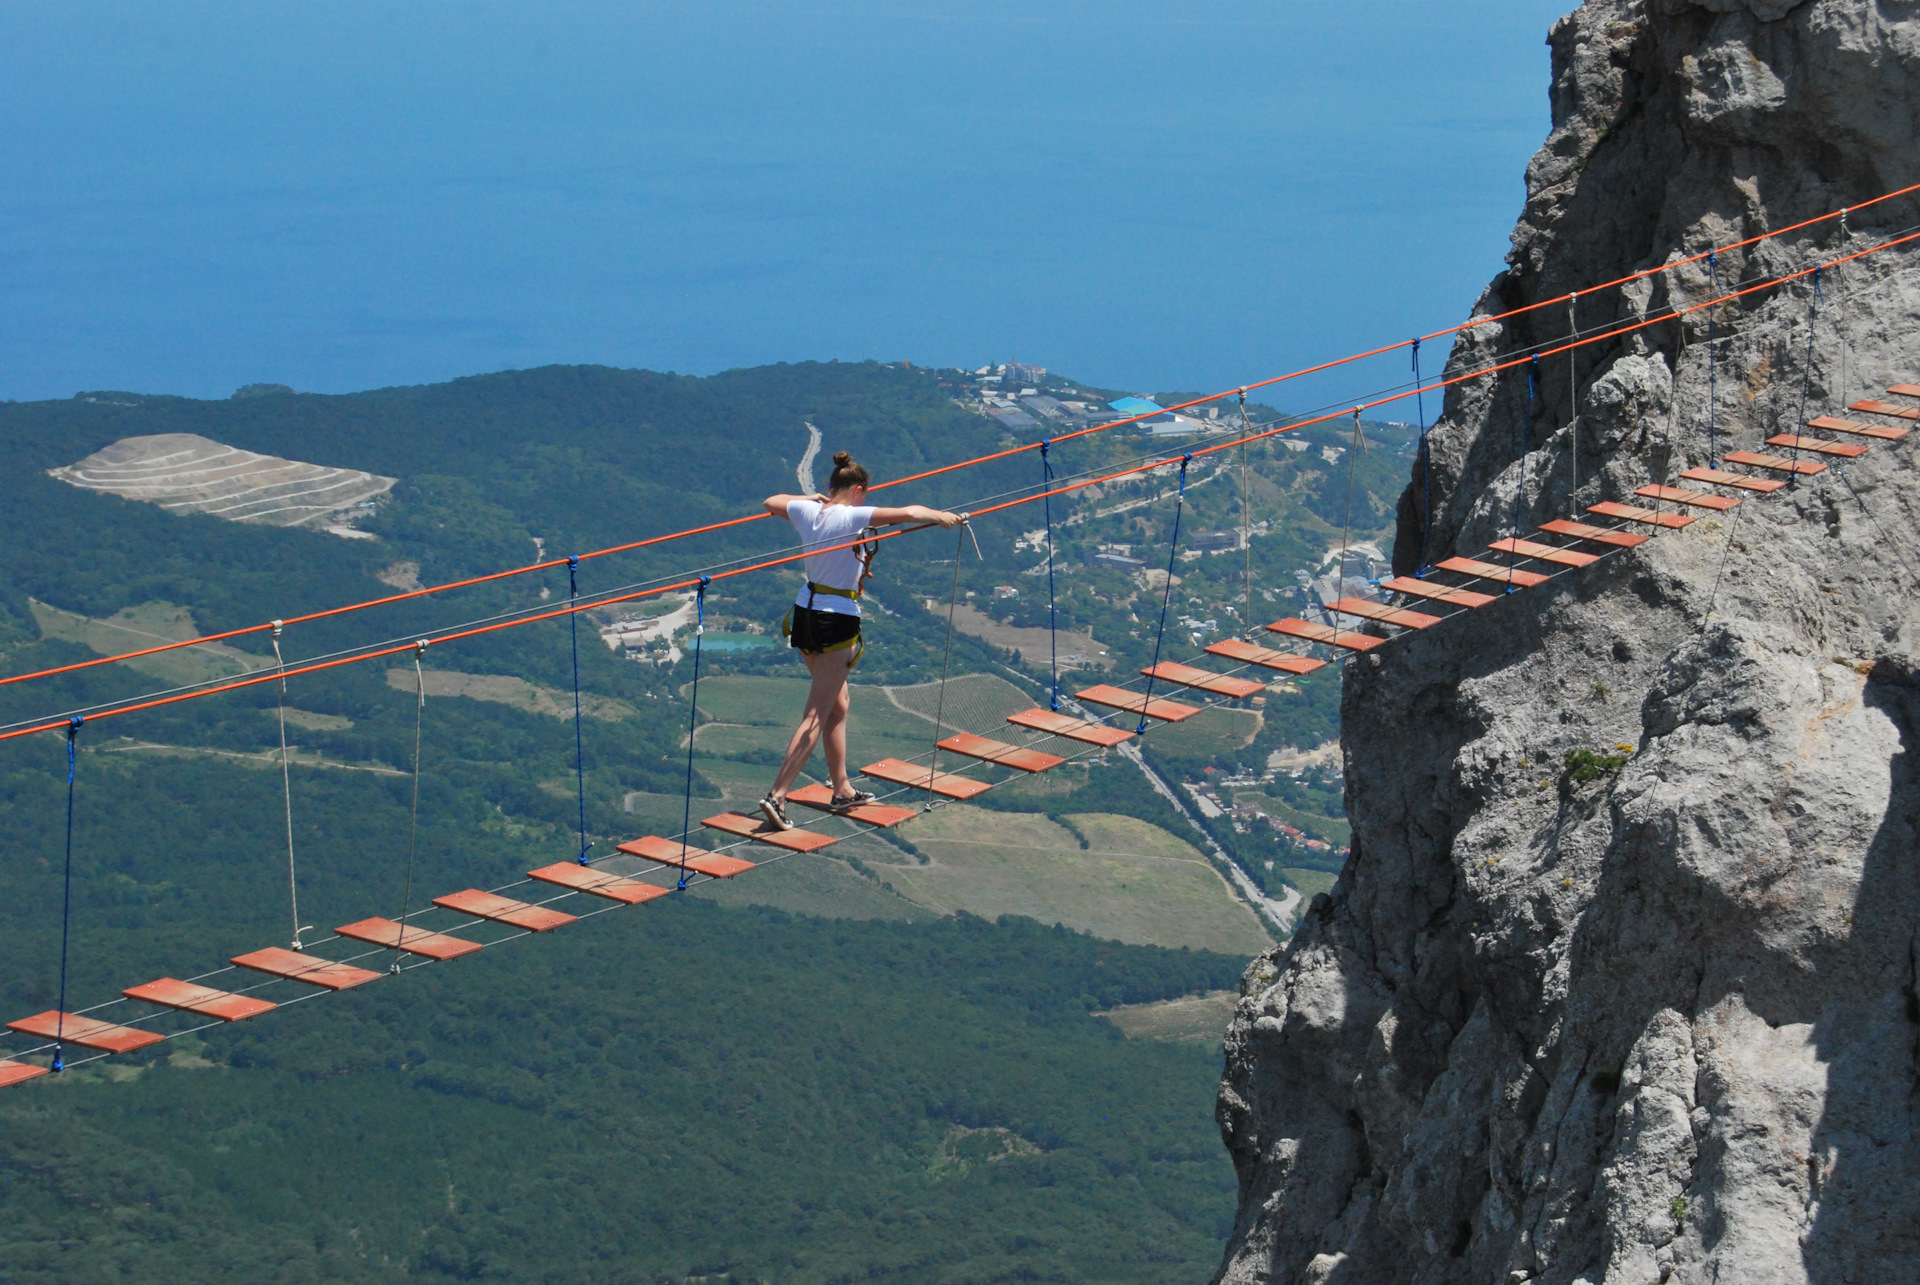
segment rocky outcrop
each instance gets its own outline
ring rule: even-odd
[[[1920,783],[1907,751],[1920,729],[1920,435],[1795,485],[1351,662],[1343,718],[1354,854],[1333,893],[1315,899],[1294,941],[1253,962],[1230,1035],[1218,1115],[1241,1180],[1241,1203],[1221,1281],[1345,1285],[1901,1282],[1920,1280],[1920,1151],[1914,1136],[1920,1027]],[[1888,0],[1592,0],[1553,28],[1553,132],[1534,160],[1509,263],[1475,308],[1489,317],[1920,182],[1920,7]],[[1524,370],[1455,386],[1432,438],[1432,480],[1403,497],[1397,555],[1403,569],[1632,490],[1777,432],[1900,378],[1920,381],[1920,255],[1899,248],[1824,275],[1818,322],[1811,280],[1750,295],[1711,318],[1701,312],[1540,363],[1536,398]],[[1707,297],[1710,286],[1766,279],[1920,224],[1920,203],[1905,197],[1781,238],[1580,299],[1572,323],[1593,331]],[[1565,338],[1569,311],[1558,305],[1469,330],[1449,371]],[[1585,772],[1565,765],[1576,750],[1596,752]]]

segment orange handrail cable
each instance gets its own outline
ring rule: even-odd
[[[1419,337],[1424,340],[1442,337],[1571,300],[1575,294],[1587,294],[1624,285],[1689,264],[1706,260],[1715,255],[1742,248],[1832,219],[1844,219],[1852,212],[1919,191],[1920,184],[1913,184],[1858,203],[1820,214],[1793,224],[1646,269],[1582,290],[1543,300],[1501,313],[1471,319],[1459,325]]]
[[[1529,364],[1538,357],[1552,356],[1664,323],[1683,316],[1826,270],[1844,263],[1920,239],[1920,232],[1914,232],[1827,262],[1785,274],[1682,308],[1669,308],[1661,313],[1614,329],[1579,338],[1572,342],[1490,365],[1423,386],[1425,390],[1450,386]],[[1183,457],[1196,458],[1283,433],[1345,417],[1417,395],[1420,389],[1410,389],[1361,403],[1356,406],[1297,421],[1259,433],[1092,478],[1071,483],[1043,493],[974,510],[973,516],[982,516],[1048,496],[1058,495],[1178,464]]]
[[[1535,302],[1503,313],[1471,318],[1453,327],[1335,359],[1175,405],[1059,435],[1048,440],[1057,443],[1135,423],[1154,414],[1179,411],[1397,351],[1418,342],[1446,336],[1520,315],[1569,299],[1571,294]],[[1920,190],[1918,183],[1780,228],[1624,276],[1580,292],[1587,293],[1623,285],[1725,252],[1749,246]],[[561,558],[283,619],[281,625],[305,623],[567,565],[567,559]],[[271,622],[0,678],[0,687],[253,634],[273,628]],[[585,561],[763,520],[769,515],[761,512],[577,555]],[[1036,441],[877,484],[869,489],[880,490],[999,460],[1039,448]]]
[[[502,571],[251,626],[164,644],[156,647],[90,659],[19,675],[0,677],[0,686],[41,678],[243,636],[285,626],[309,622],[500,580],[541,570],[569,565],[565,557]],[[763,512],[577,555],[581,561],[598,558],[761,520],[769,516]]]
[[[1168,457],[976,510],[965,516],[972,518],[1181,463],[1182,457],[1195,458],[1415,396],[1417,390],[1408,390],[1177,456]],[[1919,231],[1823,263],[1791,272],[1682,308],[1670,308],[1661,314],[1541,352],[1537,356],[1550,356],[1653,326],[1920,239]],[[286,670],[273,670],[230,683],[108,708],[86,715],[89,721],[151,709],[370,660],[415,651],[419,643],[411,642]],[[702,582],[699,576],[628,593],[429,637],[426,641],[435,645],[471,638],[621,602],[632,601],[692,587]],[[811,556],[927,529],[918,524],[815,550],[803,551],[713,573],[708,579],[729,578],[796,562]],[[1424,388],[1446,387],[1521,366],[1534,360],[1534,353],[1444,379]],[[71,718],[62,715],[47,722],[0,733],[0,742],[69,726]]]
[[[87,715],[89,721],[166,706],[200,698],[385,657],[416,652],[422,645],[436,646],[538,622],[563,618],[580,612],[699,586],[703,577],[695,577],[552,610],[458,630],[352,655],[284,669],[269,667],[268,671],[231,682],[119,706],[112,706]],[[714,572],[705,579],[719,580],[791,563],[819,554],[871,543],[927,528],[918,525],[871,535],[862,540],[790,554],[736,568]],[[63,717],[54,722],[13,729],[0,734],[0,742],[68,726],[70,719]]]
[[[1101,424],[1090,424],[1085,428],[1078,428],[1047,440],[1053,444],[1064,442],[1099,432],[1107,432],[1113,428],[1122,428],[1127,424],[1139,423],[1143,419],[1171,411],[1183,411],[1206,403],[1236,396],[1244,396],[1257,388],[1268,388],[1303,376],[1314,375],[1367,359],[1406,348],[1417,342],[1424,342],[1433,338],[1442,338],[1451,334],[1494,323],[1544,307],[1548,307],[1549,303],[1559,303],[1572,298],[1572,294],[1564,294],[1550,300],[1542,300],[1486,317],[1472,317],[1458,325],[1419,336],[1419,340],[1401,340],[1396,344],[1385,344],[1379,348],[1370,348],[1365,352],[1355,353],[1306,367],[1280,375],[1275,376],[1212,394],[1203,398],[1197,398],[1158,409]],[[1737,250],[1779,236],[1833,219],[1845,219],[1850,212],[1870,206],[1875,206],[1914,192],[1920,192],[1920,181],[1915,184],[1894,190],[1852,206],[1844,206],[1789,225],[1780,229],[1769,230],[1735,242],[1680,259],[1674,259],[1656,267],[1652,267],[1588,288],[1585,294],[1591,294],[1596,290],[1604,290],[1653,276],[1689,263],[1694,263],[1729,250]],[[392,594],[338,607],[332,607],[297,617],[288,617],[280,619],[280,624],[301,624],[361,611],[366,611],[372,607],[387,607],[393,603],[402,603],[418,597],[428,597],[435,594],[446,594],[455,590],[464,590],[478,584],[489,584],[495,580],[504,580],[539,570],[545,570],[567,565],[563,556],[509,570],[496,570],[482,576],[471,576],[465,580],[452,580],[446,584],[436,584],[415,590],[408,590],[402,594]],[[69,665],[57,665],[51,668],[41,668],[25,674],[10,674],[10,676],[0,676],[0,686],[7,686],[16,682],[28,682],[37,678],[51,678],[57,674],[66,674],[80,670],[129,661],[169,651],[176,651],[182,647],[195,647],[204,643],[223,642],[229,638],[240,638],[276,627],[272,619],[261,623],[225,631],[218,634],[205,634],[196,638],[183,638],[178,642],[162,643],[156,647],[143,647],[137,651],[127,651],[102,657],[93,657],[87,661],[74,661]],[[698,536],[753,522],[763,521],[769,516],[764,513],[750,513],[741,517],[720,522],[709,522],[703,526],[694,526],[659,536],[650,536],[645,540],[635,540],[629,544],[620,544],[602,549],[594,549],[589,553],[579,553],[580,561],[587,561],[601,557],[610,557],[616,553],[629,553],[634,550]],[[1032,449],[1039,449],[1039,441],[1003,449],[947,465],[942,465],[937,469],[928,469],[922,473],[914,473],[884,482],[879,482],[869,490],[884,490],[890,486],[903,486],[908,482],[916,482],[962,469],[971,469],[977,465],[1011,457]],[[1614,330],[1571,345],[1548,351],[1554,353],[1565,352],[1599,338],[1608,338],[1613,334],[1623,334],[1628,330],[1634,330],[1681,315],[1685,315],[1704,305],[1694,305],[1674,311],[1668,311],[1667,315],[1639,323],[1624,330]],[[1721,298],[1740,298],[1741,294],[1749,294],[1754,290],[1800,277],[1806,273],[1794,273],[1785,277],[1780,277],[1764,282]],[[1901,244],[1911,238],[1902,238],[1893,242],[1885,242],[1879,246],[1834,260],[1835,266],[1866,254],[1873,254],[1894,244]],[[1443,381],[1438,384],[1428,384],[1428,388],[1445,388],[1456,382],[1461,382],[1461,378],[1473,378],[1508,367],[1487,367],[1470,375]],[[1290,424],[1286,424],[1286,428],[1299,428],[1308,424],[1324,423],[1337,415],[1346,415],[1347,411],[1339,411],[1334,415],[1324,415],[1318,419],[1308,419]],[[1361,410],[1393,401],[1403,400],[1412,394],[1395,394],[1389,398],[1362,404]],[[1283,428],[1276,428],[1249,438],[1244,438],[1248,443],[1266,436],[1273,436],[1273,432],[1283,432]],[[1132,473],[1139,473],[1140,469],[1134,469],[1126,473],[1112,474],[1112,476],[1128,476]],[[1202,451],[1196,451],[1196,455],[1205,455],[1218,448],[1209,448]],[[1163,465],[1144,465],[1143,469],[1157,469]],[[1079,486],[1088,486],[1086,481],[1067,489],[1074,490]],[[611,599],[611,601],[626,601],[626,599]],[[1057,490],[1049,494],[1063,494]],[[1012,503],[1025,503],[1025,501],[1012,501]],[[998,507],[1008,507],[1008,505],[998,505]],[[0,739],[9,739],[1,735]]]

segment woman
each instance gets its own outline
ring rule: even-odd
[[[822,737],[833,790],[832,807],[838,811],[873,801],[872,794],[852,788],[846,769],[846,721],[850,703],[849,676],[860,650],[861,591],[869,569],[855,542],[866,529],[909,523],[928,523],[951,529],[962,521],[961,515],[920,506],[874,507],[865,504],[869,473],[845,451],[836,453],[826,496],[773,495],[763,502],[768,513],[790,520],[808,554],[804,561],[807,578],[790,613],[790,644],[800,651],[813,678],[807,704],[774,784],[759,805],[768,822],[783,830],[794,828],[785,807],[788,792]]]

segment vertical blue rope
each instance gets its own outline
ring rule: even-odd
[[[1174,563],[1177,555],[1179,534],[1184,504],[1184,493],[1188,468],[1193,456],[1187,453],[1181,459],[1175,521],[1170,545],[1166,584],[1164,588],[1162,610],[1157,631],[1152,665],[1148,672],[1148,681],[1136,734],[1144,734],[1148,727],[1145,707],[1151,702],[1154,679],[1153,669],[1157,669],[1172,584]]]
[[[1054,477],[1050,463],[1050,440],[1044,438],[1040,444],[1044,482],[1043,486],[1047,541],[1047,560],[1049,595],[1049,620],[1051,683],[1049,708],[1057,712],[1060,707],[1060,690],[1058,678],[1057,631],[1054,567],[1054,542],[1052,532],[1050,499]]]
[[[82,716],[70,717],[67,738],[67,758],[68,762],[66,827],[59,996],[56,1021],[56,1031],[52,1070],[58,1072],[65,1070],[62,1048],[67,1000],[75,787],[76,739],[84,720]]]
[[[1714,469],[1718,467],[1716,406],[1717,366],[1716,340],[1717,336],[1717,302],[1709,304],[1709,436],[1710,440],[1708,466]],[[1711,250],[1708,255],[1711,279],[1711,300],[1718,301],[1720,290],[1717,273],[1717,254]]]
[[[687,886],[687,872],[688,838],[690,834],[690,818],[694,752],[694,736],[696,731],[698,690],[704,629],[704,595],[711,580],[710,576],[702,575],[696,593],[696,610],[697,614],[693,678],[690,695],[689,730],[683,813],[682,848],[678,888],[684,890]]]
[[[584,789],[584,759],[577,628],[578,610],[570,610],[569,614],[572,648],[574,715],[576,738],[576,767],[579,819],[579,847],[576,860],[583,866],[588,864],[587,854],[590,847],[586,837],[586,811]],[[578,555],[568,557],[570,607],[577,605],[577,577]]]
[[[1419,456],[1424,494],[1421,525],[1421,545],[1415,572],[1417,578],[1422,577],[1429,565],[1427,551],[1431,520],[1431,468],[1427,426],[1424,419],[1423,384],[1420,367],[1420,339],[1416,337],[1412,342],[1412,368],[1415,381],[1417,415],[1419,427]]]

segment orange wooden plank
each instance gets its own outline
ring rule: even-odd
[[[236,965],[336,991],[355,987],[379,979],[381,973],[274,946],[234,957],[229,961]]]
[[[1888,392],[1892,394],[1915,397],[1920,397],[1920,385],[1908,383],[1897,383],[1889,386]]]
[[[1482,607],[1497,600],[1497,596],[1439,584],[1410,577],[1398,576],[1383,582],[1382,588],[1416,597],[1430,599],[1470,608]]]
[[[876,803],[860,805],[852,808],[835,808],[832,804],[833,795],[830,786],[815,784],[790,791],[787,801],[880,827],[888,827],[913,818],[920,813],[915,809]]]
[[[1598,561],[1600,555],[1559,548],[1521,539],[1507,538],[1494,543],[1489,547],[1496,551],[1514,554],[1571,567],[1584,567]]]
[[[1871,399],[1863,399],[1850,404],[1848,409],[1856,411],[1912,420],[1920,420],[1920,409]]]
[[[1546,582],[1550,577],[1542,574],[1488,563],[1462,557],[1451,557],[1437,564],[1437,569],[1448,571],[1519,587],[1532,587]]]
[[[1265,685],[1251,680],[1230,677],[1175,662],[1162,662],[1154,666],[1140,671],[1141,675],[1238,699],[1242,699],[1265,691]]]
[[[1362,653],[1384,644],[1387,639],[1317,624],[1291,617],[1268,624],[1265,629],[1289,636],[1302,638]]]
[[[1778,479],[1752,477],[1704,467],[1695,467],[1683,471],[1680,475],[1683,479],[1731,487],[1761,493],[1769,493],[1784,488],[1787,483]]]
[[[1441,622],[1443,618],[1402,608],[1394,608],[1383,604],[1355,598],[1342,598],[1328,605],[1330,611],[1378,621],[1408,628],[1423,629]]]
[[[863,775],[929,791],[946,797],[963,800],[973,798],[991,788],[990,784],[949,773],[932,771],[929,767],[916,765],[894,758],[887,758],[859,769]]]
[[[755,863],[746,859],[708,851],[679,841],[655,836],[645,836],[617,846],[616,850],[679,869],[683,859],[687,869],[716,878],[728,878],[754,868]],[[802,831],[789,831],[816,839],[825,837]],[[766,824],[763,818],[742,818],[748,820]]]
[[[1065,762],[1064,758],[1034,750],[1010,745],[968,733],[960,733],[937,742],[940,748],[978,759],[1034,773],[1048,770]]]
[[[6,1087],[48,1074],[48,1068],[10,1060],[0,1060],[0,1088]]]
[[[1295,674],[1303,675],[1324,667],[1328,662],[1321,660],[1266,648],[1241,639],[1228,639],[1205,647],[1207,653],[1238,661]]]
[[[374,917],[339,927],[335,930],[339,935],[441,961],[453,959],[482,950],[483,944],[424,930],[414,926],[379,917]]]
[[[554,884],[632,907],[668,894],[672,889],[655,884],[648,884],[581,864],[577,861],[558,861],[537,870],[528,870],[525,877],[546,884]],[[561,924],[549,924],[549,929],[572,923],[576,917],[543,907],[525,907],[536,914],[552,914],[559,917]],[[504,924],[520,924],[520,928],[532,928],[532,924],[509,918],[503,914],[489,914]],[[544,927],[535,932],[546,932]]]
[[[797,852],[811,852],[830,845],[837,841],[834,837],[799,828],[782,829],[763,817],[728,812],[705,818],[700,822],[703,826]],[[714,854],[710,860],[733,861],[737,859]],[[691,857],[686,864],[689,869],[699,868]],[[680,860],[675,856],[673,863],[678,866]],[[701,873],[715,873],[703,869]]]
[[[1046,709],[1035,708],[1008,716],[1006,721],[1015,725],[1042,731],[1092,744],[1110,747],[1132,739],[1136,734],[1132,731],[1077,718]]]
[[[277,1005],[267,1001],[234,994],[170,978],[162,978],[155,981],[123,990],[125,996],[162,1006],[220,1018],[229,1022],[246,1019],[274,1009]]]
[[[8,1028],[21,1033],[116,1053],[128,1052],[162,1042],[165,1037],[155,1032],[139,1030],[53,1010],[27,1018],[7,1023]]]
[[[1671,529],[1681,529],[1692,524],[1696,519],[1687,515],[1662,512],[1612,501],[1604,501],[1588,506],[1587,511],[1596,514]]]
[[[434,898],[434,904],[467,914],[536,932],[548,931],[578,921],[576,916],[521,902],[476,889],[469,889]]]
[[[1733,451],[1725,456],[1726,461],[1745,465],[1801,475],[1812,475],[1825,471],[1827,466],[1823,463],[1808,461],[1792,461],[1785,458],[1743,451]]]
[[[1837,442],[1795,434],[1777,434],[1767,439],[1766,444],[1778,448],[1807,451],[1846,458],[1856,458],[1867,453],[1870,448],[1860,443]]]
[[[1101,684],[1076,693],[1077,699],[1169,722],[1179,722],[1200,713],[1200,708],[1158,698],[1148,699],[1144,693],[1136,693],[1111,685]]]
[[[1640,534],[1603,528],[1569,520],[1559,519],[1541,525],[1540,530],[1622,548],[1631,548],[1646,542],[1651,537]]]
[[[1866,437],[1879,440],[1898,441],[1909,435],[1911,429],[1869,423],[1830,416],[1818,416],[1806,422],[1808,427]]]
[[[1724,512],[1740,504],[1739,498],[1724,496],[1658,484],[1650,484],[1636,488],[1635,496]]]

